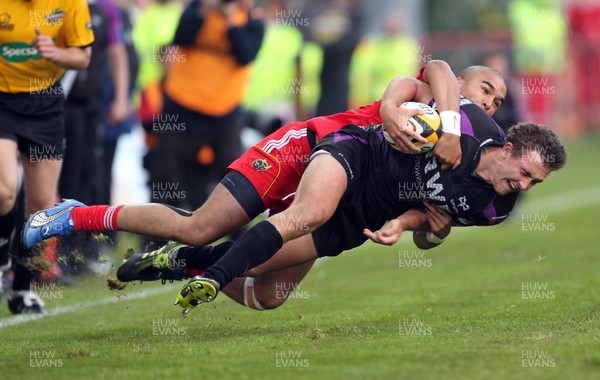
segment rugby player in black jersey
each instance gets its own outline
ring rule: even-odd
[[[219,245],[218,249],[207,247],[190,248],[178,243],[170,243],[157,251],[147,253],[141,256],[141,260],[130,260],[119,268],[118,274],[126,274],[118,277],[123,281],[131,281],[136,278],[140,280],[141,270],[147,266],[138,266],[148,261],[152,264],[150,269],[157,268],[148,277],[144,276],[144,280],[162,278],[154,272],[160,272],[160,267],[173,270],[171,261],[185,264],[186,271],[193,268],[203,269],[216,261],[227,249],[231,243],[226,243]],[[464,71],[459,78],[461,90],[471,98],[489,114],[493,113],[501,103],[505,89],[502,78],[489,68],[479,67],[470,67]],[[418,81],[410,78],[402,78],[394,81],[396,87],[407,91],[394,91],[394,97],[389,98],[388,102],[381,102],[381,108],[389,107],[388,122],[392,125],[403,119],[399,109],[393,104],[401,104],[404,100],[411,99],[426,101],[432,98],[433,90],[429,91],[429,87]],[[435,225],[443,226],[448,222],[444,222],[445,217],[440,211],[429,206],[427,215],[430,229],[440,235]],[[278,255],[265,267],[260,267],[263,271],[270,272],[296,264],[294,260],[287,262],[285,256]],[[253,278],[244,278],[242,286],[227,287],[226,292],[235,299],[241,302],[236,293],[245,295]],[[292,270],[289,278],[303,278],[312,263],[302,264]],[[130,268],[133,263],[133,276],[127,273],[126,269]],[[265,283],[264,276],[257,280],[261,283]],[[458,90],[455,96],[458,111]],[[422,94],[420,98],[413,98],[418,93]],[[408,218],[411,213],[406,213],[403,218]],[[450,90],[445,96],[450,98]],[[278,271],[277,275],[287,275]],[[421,85],[426,86],[419,91]],[[303,245],[299,245],[299,249],[303,249]],[[403,83],[406,79],[410,83]],[[177,253],[176,257],[170,253]],[[280,256],[285,259],[279,261]],[[288,247],[293,246],[291,242]],[[158,262],[159,266],[154,265]]]
[[[415,208],[425,201],[437,205],[451,214],[453,222],[458,225],[493,225],[505,220],[514,206],[517,193],[526,190],[543,181],[551,171],[560,169],[566,161],[565,150],[555,134],[546,127],[531,123],[522,123],[512,128],[507,136],[483,110],[469,101],[463,99],[461,106],[461,136],[462,162],[458,168],[443,172],[432,154],[406,155],[391,148],[384,138],[380,126],[365,129],[350,125],[320,141],[313,153],[302,178],[294,201],[288,209],[256,225],[238,240],[220,260],[206,269],[205,273],[190,280],[178,295],[177,302],[187,311],[202,302],[211,301],[224,286],[240,275],[272,258],[299,265],[313,262],[318,257],[335,255],[360,245],[368,238],[376,238],[379,232],[371,233],[390,219],[402,220],[402,215],[410,211],[417,216]],[[391,236],[396,240],[403,230],[422,230],[427,219],[422,212],[421,217],[416,216],[393,227]],[[425,191],[425,199],[398,199],[399,187],[401,183],[411,183]],[[445,235],[420,241],[430,247],[436,245]],[[423,94],[416,94],[414,99],[423,99]]]

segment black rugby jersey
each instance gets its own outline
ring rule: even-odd
[[[462,163],[457,169],[442,171],[437,159],[430,153],[422,154],[404,154],[392,148],[383,137],[382,125],[372,126],[365,130],[351,126],[346,127],[323,141],[325,150],[331,151],[345,167],[348,174],[349,185],[341,205],[347,207],[360,205],[372,225],[394,218],[415,207],[421,207],[424,200],[440,206],[450,213],[453,217],[455,225],[494,225],[504,220],[513,208],[518,193],[511,193],[504,196],[498,195],[492,187],[474,174],[482,149],[489,146],[502,146],[506,139],[503,131],[481,108],[467,100],[461,100],[461,133]],[[350,151],[344,151],[343,144],[353,145]],[[326,140],[331,147],[337,146],[338,149],[328,150]]]

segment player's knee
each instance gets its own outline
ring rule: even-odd
[[[11,211],[15,204],[16,200],[16,188],[12,188],[8,186],[0,184],[0,216],[5,215]]]
[[[193,216],[186,219],[186,227],[181,232],[182,236],[188,244],[197,246],[204,245],[219,238],[223,237],[224,233],[213,225],[214,224],[204,222],[198,218]]]
[[[165,207],[167,207],[175,212],[180,215],[186,217],[190,217],[194,214],[191,212],[177,207],[171,206],[173,205],[164,204]]]
[[[270,294],[270,295],[265,297],[265,296],[258,295],[257,298],[262,308],[257,310],[270,310],[275,309],[282,305],[285,301],[286,299],[281,297],[277,297],[277,295],[275,294]]]
[[[263,277],[257,278],[248,275],[244,281],[243,291],[244,293],[244,305],[252,309],[260,311],[265,310],[270,310],[278,307],[285,302],[287,297],[278,297],[278,293],[272,290],[274,287],[271,279]]]

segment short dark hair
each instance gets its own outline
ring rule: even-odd
[[[460,73],[458,77],[463,78],[463,80],[468,80],[470,76],[474,75],[475,74],[480,71],[490,71],[496,75],[499,78],[506,83],[506,80],[503,74],[498,70],[494,68],[486,66],[477,65],[473,65],[467,67]]]
[[[540,124],[522,122],[510,128],[507,134],[507,141],[514,145],[513,156],[520,154],[525,154],[532,151],[537,151],[540,155],[545,166],[553,171],[560,169],[566,164],[567,154],[563,145],[559,140],[556,134],[548,127]]]

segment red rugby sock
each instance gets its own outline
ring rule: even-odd
[[[124,205],[116,206],[105,206],[74,207],[71,212],[71,216],[74,222],[74,231],[79,231],[79,230],[99,232],[117,230],[117,216]]]

